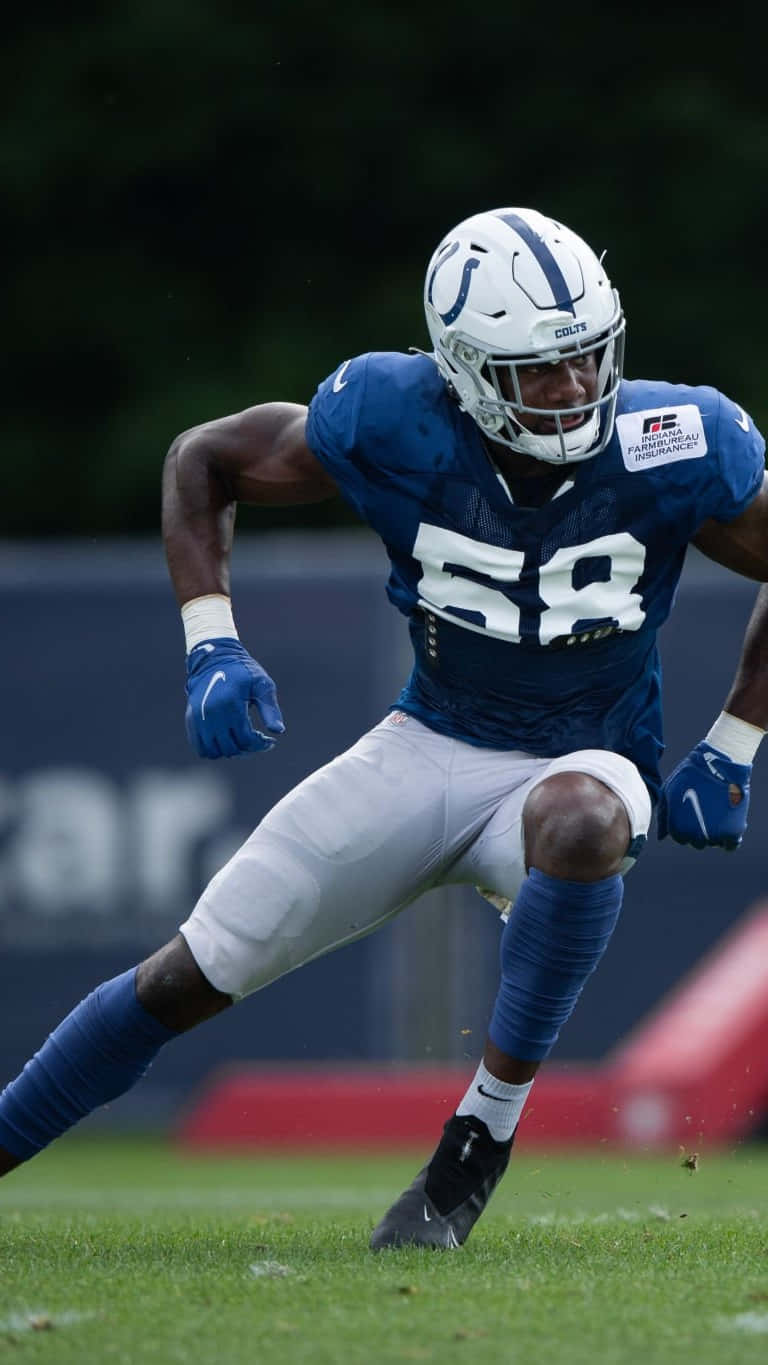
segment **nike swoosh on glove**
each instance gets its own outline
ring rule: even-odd
[[[285,728],[277,699],[274,682],[238,641],[229,637],[201,642],[187,656],[187,703],[185,719],[187,736],[192,747],[201,758],[216,758],[268,750],[274,747],[276,737],[283,733]]]
[[[732,852],[740,845],[747,826],[752,765],[738,764],[702,740],[673,771],[663,784],[657,816],[658,838],[663,839],[668,834],[678,843],[692,845],[699,849],[709,846],[720,846]]]

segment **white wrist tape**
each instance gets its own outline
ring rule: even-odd
[[[185,634],[186,650],[188,654],[198,643],[217,638],[239,638],[233,617],[230,598],[223,595],[213,594],[192,599],[184,604],[180,610]]]
[[[766,732],[760,728],[737,718],[725,712],[721,713],[705,737],[705,742],[724,753],[732,761],[742,764],[751,764]]]

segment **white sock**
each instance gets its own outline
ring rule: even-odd
[[[533,1080],[520,1085],[506,1083],[493,1076],[481,1062],[471,1083],[456,1111],[458,1115],[472,1116],[484,1121],[494,1141],[505,1141],[511,1138],[520,1118],[526,1100],[533,1084]]]

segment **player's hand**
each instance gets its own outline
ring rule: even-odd
[[[738,764],[703,741],[679,764],[663,784],[657,816],[658,838],[663,839],[668,834],[678,843],[692,845],[699,849],[709,846],[720,846],[730,851],[735,850],[741,842],[747,826],[752,765]]]
[[[187,735],[191,746],[200,757],[216,758],[272,749],[276,739],[285,729],[273,681],[235,638],[221,638],[199,643],[187,655],[187,675],[186,690],[188,701],[185,718]]]

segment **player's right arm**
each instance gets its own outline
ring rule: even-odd
[[[197,426],[177,436],[166,457],[163,475],[163,536],[169,568],[179,605],[206,594],[229,594],[229,562],[237,501],[266,506],[291,505],[321,501],[336,495],[336,485],[310,450],[305,438],[307,408],[294,403],[268,403]]]
[[[199,756],[215,758],[271,748],[284,728],[273,681],[239,642],[230,602],[230,556],[237,501],[266,506],[312,503],[336,495],[336,485],[305,443],[306,409],[298,405],[272,402],[186,430],[174,440],[166,457],[163,474],[162,528],[167,561],[184,622],[187,653],[187,735]]]

